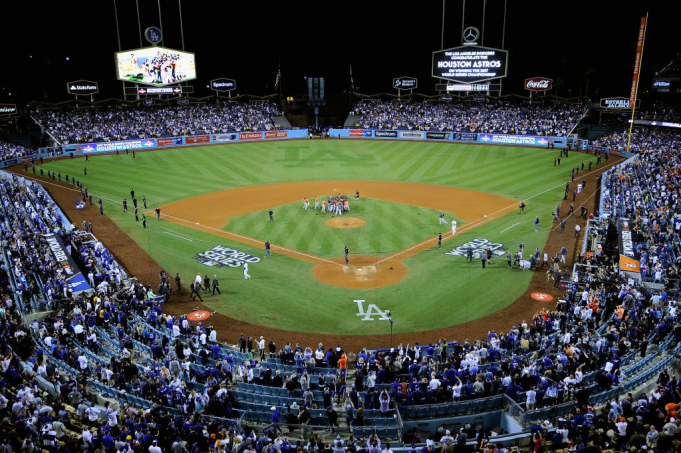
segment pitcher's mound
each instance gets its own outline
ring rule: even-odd
[[[358,218],[348,217],[335,217],[324,221],[325,225],[334,228],[345,229],[349,229],[358,228],[363,226],[367,223],[363,220]]]
[[[313,268],[313,275],[317,280],[333,286],[356,289],[369,289],[392,285],[404,279],[408,274],[406,266],[396,261],[391,261],[375,264],[381,258],[366,256],[350,256],[350,264],[346,264],[344,257],[335,258],[328,262],[324,262]]]

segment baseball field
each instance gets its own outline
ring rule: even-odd
[[[534,273],[508,268],[505,257],[524,243],[526,258],[538,248],[555,254],[562,244],[546,242],[552,225],[551,213],[561,202],[571,168],[594,157],[574,152],[557,167],[553,162],[559,151],[533,148],[402,141],[341,140],[328,139],[245,143],[170,149],[140,153],[99,155],[46,162],[41,168],[77,177],[93,195],[93,203],[79,216],[98,222],[97,198],[102,197],[104,212],[156,262],[173,276],[179,272],[186,287],[197,273],[218,277],[222,294],[205,294],[203,306],[235,323],[321,335],[386,335],[391,329],[384,311],[391,311],[395,335],[427,331],[469,322],[501,311],[525,292]],[[319,202],[339,193],[348,195],[350,210],[339,217],[313,208],[317,196]],[[465,246],[470,243],[476,251],[490,248],[495,256],[484,270],[479,259],[465,262]],[[140,222],[135,220],[130,192],[133,188],[138,201]],[[265,258],[264,241],[272,243],[272,256]],[[73,205],[80,195],[71,184],[60,185],[73,191]],[[527,203],[526,214],[519,214],[519,201]],[[444,211],[446,224],[439,225],[438,212]],[[456,236],[452,236],[451,219],[457,219]],[[245,279],[242,263],[247,262],[250,279]],[[143,212],[149,221],[146,230],[141,226]],[[310,199],[310,209],[303,210],[303,198]],[[350,264],[345,263],[344,248],[348,247]],[[437,236],[443,234],[442,249],[438,248]],[[538,233],[533,223],[536,216],[540,219]],[[153,210],[161,207],[160,222]],[[123,199],[128,202],[128,212],[123,212]],[[149,269],[152,276],[160,269]]]

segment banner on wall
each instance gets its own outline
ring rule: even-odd
[[[262,132],[241,132],[243,133],[239,133],[239,140],[251,140],[262,139]]]
[[[349,137],[363,137],[364,135],[363,131],[361,130],[355,130],[351,129],[350,131],[349,129]]]
[[[426,134],[426,138],[431,139],[445,140],[449,140],[451,133],[445,132],[427,132]]]
[[[188,144],[210,143],[210,136],[208,135],[195,135],[193,136],[189,136],[185,137],[185,143]]]
[[[43,235],[47,242],[58,264],[62,269],[66,278],[66,282],[71,292],[75,294],[84,291],[90,290],[91,288],[87,281],[80,271],[72,257],[68,255],[61,239],[53,233],[48,233]]]
[[[400,136],[401,138],[412,139],[423,139],[423,132],[417,131],[400,131]]]
[[[479,141],[492,143],[511,144],[539,146],[548,146],[549,143],[548,138],[544,137],[530,136],[506,135],[500,134],[479,134]]]
[[[182,137],[169,137],[167,138],[161,138],[157,139],[157,146],[177,146],[182,145]]]
[[[288,138],[288,133],[285,129],[281,131],[268,131],[264,132],[264,137],[265,139],[284,138]]]
[[[113,142],[91,143],[92,144],[83,145],[82,151],[86,153],[95,152],[101,152],[127,150],[146,149],[156,147],[156,142],[152,139],[145,139],[143,140],[129,140]]]
[[[397,138],[398,136],[398,131],[392,130],[375,130],[374,133],[374,137],[379,138]]]
[[[237,141],[238,139],[238,134],[236,133],[229,133],[225,134],[214,134],[213,137],[213,141],[216,142],[224,142]]]
[[[452,140],[457,141],[477,141],[478,139],[478,134],[476,133],[464,132],[453,132],[452,135]]]
[[[640,280],[640,262],[636,257],[633,238],[633,232],[631,228],[633,226],[628,218],[618,218],[618,235],[620,258],[620,272],[629,278]]]

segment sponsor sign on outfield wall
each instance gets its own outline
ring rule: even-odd
[[[188,144],[209,143],[210,141],[210,135],[195,135],[193,136],[189,136],[185,137],[185,143]]]
[[[264,132],[264,138],[266,139],[283,138],[287,138],[288,136],[288,132],[284,130],[282,131],[268,131]]]
[[[398,132],[393,130],[375,130],[374,133],[374,137],[379,138],[397,138],[398,136]]]
[[[155,140],[151,139],[147,139],[143,140],[130,140],[114,142],[93,143],[91,144],[83,145],[82,151],[86,153],[93,152],[101,152],[123,150],[131,150],[152,148],[156,146]]]
[[[213,137],[213,141],[216,142],[225,142],[234,141],[238,140],[238,135],[235,131],[235,133],[219,134],[214,134]]]
[[[182,145],[182,137],[171,137],[167,138],[158,138],[157,141],[157,145],[160,146],[175,146]]]
[[[364,135],[363,131],[361,130],[349,130],[349,136],[352,137],[363,137]]]
[[[477,141],[478,139],[478,134],[476,133],[464,132],[453,132],[452,135],[452,140],[457,141]]]
[[[485,142],[505,144],[514,144],[538,146],[548,146],[548,138],[545,137],[529,136],[505,135],[501,134],[479,134],[479,141]]]
[[[239,133],[239,140],[247,140],[262,139],[262,132],[241,132],[243,133]]]
[[[401,138],[414,139],[423,139],[423,132],[417,131],[400,131],[400,134],[399,134]]]
[[[450,138],[451,133],[447,132],[427,132],[426,134],[426,138],[431,139],[445,140],[449,140]]]

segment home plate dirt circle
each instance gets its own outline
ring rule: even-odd
[[[380,263],[376,263],[380,258],[369,256],[359,256],[350,256],[350,264],[346,264],[343,256],[331,259],[330,262],[324,262],[316,266],[313,270],[313,276],[321,282],[332,286],[355,289],[368,289],[388,286],[399,282],[406,278],[408,271],[406,266],[395,260]]]
[[[365,221],[361,219],[352,217],[335,217],[329,219],[324,222],[325,225],[333,228],[344,229],[350,229],[359,228],[367,224]]]

